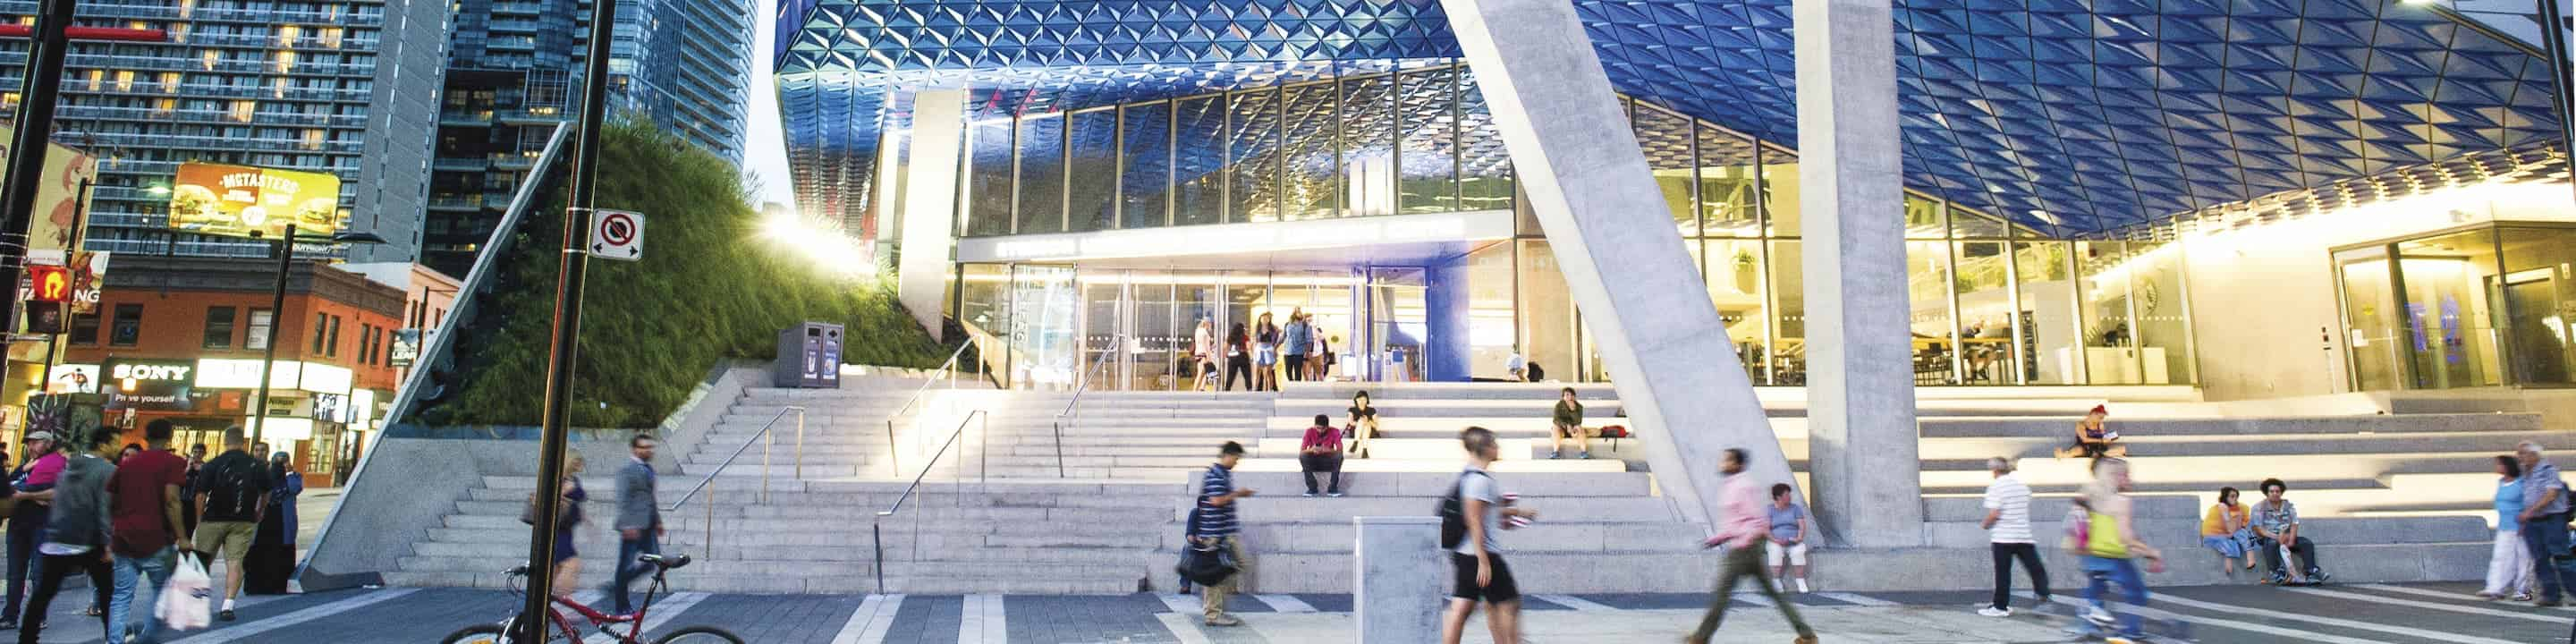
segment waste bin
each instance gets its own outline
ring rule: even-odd
[[[774,385],[783,388],[838,388],[840,383],[838,376],[842,353],[843,329],[842,325],[817,322],[805,322],[783,330],[778,334],[777,355],[773,362]]]

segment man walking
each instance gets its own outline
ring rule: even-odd
[[[1983,506],[1987,511],[1980,527],[1989,531],[1994,571],[1994,592],[1990,606],[1979,610],[1978,614],[1989,617],[2009,617],[2012,613],[2010,601],[2012,563],[2017,559],[2034,587],[2041,610],[2050,605],[2051,597],[2047,571],[2039,556],[2029,517],[2030,489],[2016,477],[2014,461],[2005,457],[1993,457],[1987,462],[1994,479],[1984,494]]]
[[[1797,611],[1795,605],[1774,586],[1764,566],[1763,551],[1756,547],[1769,529],[1767,507],[1760,485],[1745,473],[1747,453],[1740,448],[1729,448],[1725,453],[1721,471],[1729,476],[1722,491],[1723,511],[1718,534],[1705,542],[1707,548],[1727,547],[1719,579],[1713,593],[1712,602],[1696,631],[1685,640],[1689,644],[1706,644],[1720,626],[1730,602],[1733,589],[1739,578],[1751,576],[1759,592],[1780,609],[1797,634],[1795,644],[1815,644],[1818,638]]]
[[[1505,517],[1535,519],[1538,513],[1526,509],[1506,506],[1506,496],[1488,470],[1499,457],[1499,446],[1490,429],[1471,426],[1461,432],[1460,441],[1468,456],[1468,465],[1460,474],[1453,495],[1464,530],[1451,554],[1455,572],[1451,604],[1443,619],[1443,644],[1460,644],[1466,623],[1479,604],[1486,606],[1492,641],[1504,643],[1521,642],[1519,621],[1521,605],[1516,579],[1500,552],[1494,531],[1512,527]]]
[[[2565,606],[2565,592],[2576,585],[2576,559],[2569,558],[2570,536],[2567,526],[2571,509],[2568,487],[2560,477],[2560,470],[2542,456],[2542,447],[2534,441],[2523,441],[2516,446],[2516,459],[2524,466],[2520,484],[2524,508],[2519,517],[2521,524],[2520,535],[2535,565],[2541,591],[2534,604],[2545,607]]]
[[[1255,495],[1255,490],[1236,487],[1232,478],[1232,469],[1246,453],[1241,443],[1230,441],[1221,446],[1218,459],[1203,475],[1195,507],[1192,533],[1199,544],[1224,549],[1237,564],[1237,573],[1220,583],[1201,587],[1204,624],[1211,626],[1239,626],[1243,621],[1225,612],[1228,596],[1236,591],[1252,573],[1252,565],[1240,545],[1235,501]]]
[[[19,614],[25,600],[29,581],[41,575],[36,569],[38,547],[48,519],[48,506],[30,498],[15,498],[5,502],[15,506],[7,522],[7,600],[0,616],[0,630],[17,628]],[[57,452],[57,438],[50,432],[38,430],[26,435],[22,464],[9,475],[14,487],[9,493],[40,492],[52,489],[64,465],[63,456]]]
[[[619,555],[612,563],[614,574],[607,592],[613,599],[614,613],[622,615],[632,613],[628,587],[644,570],[636,564],[639,555],[660,553],[658,540],[664,530],[655,489],[656,475],[651,464],[657,445],[656,438],[639,432],[630,439],[630,461],[618,474],[618,511],[614,525],[620,535]]]
[[[110,582],[107,547],[110,529],[108,482],[116,469],[105,457],[119,452],[115,429],[103,427],[93,430],[79,445],[81,449],[67,456],[63,472],[53,489],[17,496],[49,500],[53,505],[39,552],[43,558],[39,577],[26,605],[18,640],[20,644],[37,644],[53,599],[66,577],[76,570],[86,573],[94,589],[106,589]]]
[[[201,468],[198,492],[203,515],[193,536],[194,550],[211,557],[219,554],[225,562],[224,596],[216,618],[223,621],[232,621],[237,618],[233,607],[245,581],[245,561],[266,505],[270,483],[265,464],[245,451],[247,442],[239,426],[227,428],[224,443],[226,450]]]
[[[177,539],[181,525],[180,491],[188,462],[169,450],[174,427],[168,420],[153,420],[145,428],[148,450],[122,460],[109,480],[114,582],[106,613],[108,621],[108,642],[123,643],[129,630],[128,608],[137,593],[138,581],[149,581],[146,606],[157,606],[158,589],[165,588],[170,578],[175,551],[188,548]],[[147,609],[140,627],[132,627],[137,642],[151,643],[161,625],[156,611]]]

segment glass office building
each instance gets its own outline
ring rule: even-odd
[[[1921,386],[2178,385],[2220,398],[2412,388],[2549,385],[2576,371],[2540,240],[2573,219],[2555,86],[2530,30],[2395,0],[2221,5],[2009,3],[1977,7],[1899,0],[1895,9],[1902,164],[1904,250],[1914,381]],[[1015,384],[1047,386],[1091,378],[1143,389],[1185,385],[1193,330],[1312,312],[1340,359],[1334,376],[1365,380],[1498,378],[1515,352],[1565,381],[1608,377],[1485,102],[1436,2],[1188,3],[1150,7],[1080,1],[925,2],[919,13],[881,13],[850,1],[811,0],[782,6],[779,87],[800,200],[812,214],[886,223],[905,216],[915,92],[964,87],[968,97],[957,185],[949,314],[1008,345]],[[1806,298],[1794,79],[1787,0],[1572,0],[1739,361],[1757,385],[1806,384]],[[1104,13],[1153,28],[1103,31],[1049,18]]]

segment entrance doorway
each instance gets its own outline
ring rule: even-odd
[[[997,323],[1008,330],[1013,388],[1131,390],[1192,390],[1207,376],[1198,370],[1196,336],[1202,322],[1208,326],[1221,377],[1226,336],[1237,323],[1254,335],[1264,314],[1283,329],[1295,313],[1310,317],[1319,346],[1309,352],[1309,379],[1372,381],[1395,377],[1422,380],[1427,342],[1424,270],[1416,267],[1368,267],[1340,271],[1192,271],[1184,269],[1119,269],[1032,264],[1024,265],[971,265],[959,272],[969,281],[1007,274],[1010,284],[1002,289],[981,285],[960,291],[960,310],[972,311],[979,327]],[[1284,364],[1276,370],[1280,383],[1292,381]]]

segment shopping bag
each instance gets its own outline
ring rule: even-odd
[[[1211,587],[1219,585],[1237,572],[1238,567],[1228,550],[1219,546],[1202,542],[1195,542],[1184,549],[1176,571],[1181,577],[1199,585]]]
[[[173,563],[173,573],[167,584],[161,591],[154,613],[166,627],[179,630],[191,630],[205,628],[210,624],[210,594],[211,580],[205,568],[193,553],[180,552]]]

